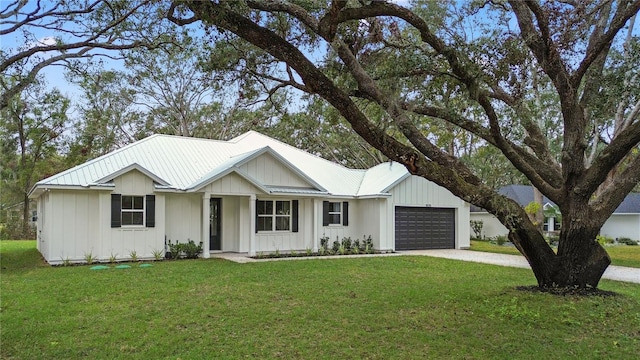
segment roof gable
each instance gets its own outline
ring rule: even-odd
[[[113,179],[121,176],[132,171],[136,170],[140,172],[151,179],[157,184],[164,186],[169,186],[169,183],[164,180],[158,176],[146,169],[142,166],[136,163],[132,164],[107,175],[100,179],[89,185],[99,184],[103,184],[112,181]]]

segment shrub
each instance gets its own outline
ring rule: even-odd
[[[550,235],[550,236],[545,237],[546,241],[551,245],[558,245],[559,241],[559,237],[554,235]]]
[[[373,241],[371,235],[365,236],[367,235],[363,235],[363,239],[362,246],[360,250],[365,253],[372,253],[374,252]]]
[[[613,244],[614,243],[614,239],[610,237],[603,235],[599,235],[596,237],[596,241],[601,245],[609,244]]]
[[[182,258],[193,259],[197,258],[202,252],[202,242],[196,245],[194,241],[189,239],[187,243],[179,243],[177,240],[174,245],[169,239],[168,244],[169,250],[171,254],[171,258],[178,259]]]
[[[626,237],[622,237],[617,239],[618,243],[627,245],[634,246],[638,245],[638,241],[630,239],[631,238]]]
[[[342,241],[341,242],[341,246],[344,247],[344,251],[346,252],[350,252],[352,248],[352,243],[353,243],[350,237],[343,237]]]
[[[0,239],[21,240],[23,239],[28,240],[36,239],[36,227],[29,224],[26,227],[26,232],[24,227],[24,223],[21,219],[17,221],[10,221],[0,226]]]
[[[507,236],[501,235],[499,235],[495,237],[495,243],[500,246],[504,245],[508,240]]]
[[[470,223],[472,230],[473,231],[475,235],[475,239],[481,239],[482,236],[483,222],[482,220],[471,220]]]
[[[338,252],[341,245],[340,241],[337,240],[337,236],[335,241],[333,243],[332,249],[333,253],[337,253]]]

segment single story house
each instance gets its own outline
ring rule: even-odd
[[[371,235],[376,249],[383,251],[436,248],[465,248],[469,246],[469,205],[445,189],[420,177],[410,175],[403,165],[390,162],[365,170],[349,169],[256,132],[251,131],[228,141],[220,141],[164,135],[154,135],[40,181],[32,189],[29,196],[37,201],[37,247],[48,263],[81,262],[89,254],[101,261],[114,257],[126,261],[134,251],[141,260],[165,250],[166,240],[184,242],[190,240],[203,243],[203,257],[209,257],[212,252],[237,252],[252,255],[261,252],[318,250],[321,237],[328,236],[332,242],[337,238],[350,237],[354,240]]]
[[[625,237],[634,240],[640,240],[640,193],[630,193],[623,201],[605,223],[600,232],[601,235],[607,236],[615,239]],[[483,236],[488,238],[500,235],[508,235],[508,230],[496,218],[485,210],[471,205],[470,214],[471,221],[483,221]],[[508,185],[499,190],[500,193],[516,201],[523,207],[527,205],[533,201],[533,188],[529,185]],[[559,232],[561,225],[559,221],[553,217],[546,217],[544,224],[544,231],[548,233]],[[543,207],[546,208],[556,205],[546,197],[543,197]]]

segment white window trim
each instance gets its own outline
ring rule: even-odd
[[[120,220],[121,224],[121,228],[144,228],[146,223],[146,197],[143,195],[121,195],[121,211],[120,209],[121,216]],[[126,212],[131,213],[142,212],[142,224],[131,224],[125,225],[123,221],[122,214]],[[138,197],[142,197],[142,209],[126,209],[122,208],[124,201],[124,197],[132,197],[132,198]],[[132,202],[133,204],[133,198]]]
[[[328,214],[329,218],[329,222],[328,226],[332,226],[334,227],[339,226],[343,226],[343,205],[341,201],[335,202],[336,201],[333,202],[329,201],[329,210]],[[331,210],[334,203],[338,203],[340,207],[340,211],[336,212]],[[337,215],[335,214],[339,215],[339,219],[337,223],[332,223],[331,220],[332,215]]]
[[[259,202],[272,202],[273,206],[272,205],[273,213],[271,214],[258,214],[257,217],[260,218],[272,218],[272,230],[258,230],[258,233],[285,233],[287,232],[292,233],[292,217],[292,209],[293,205],[291,200],[262,199],[258,199]],[[276,230],[276,221],[278,217],[287,217],[289,221],[289,225],[287,230]],[[276,214],[276,206],[277,202],[289,202],[289,214]],[[258,209],[255,210],[258,211]]]

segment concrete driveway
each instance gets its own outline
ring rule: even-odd
[[[475,262],[491,264],[503,266],[525,268],[530,268],[529,264],[523,256],[517,255],[500,254],[466,250],[459,250],[447,249],[445,250],[418,250],[404,251],[398,252],[404,255],[428,256]],[[635,268],[610,265],[603,275],[604,279],[635,283],[640,283],[640,268]]]

